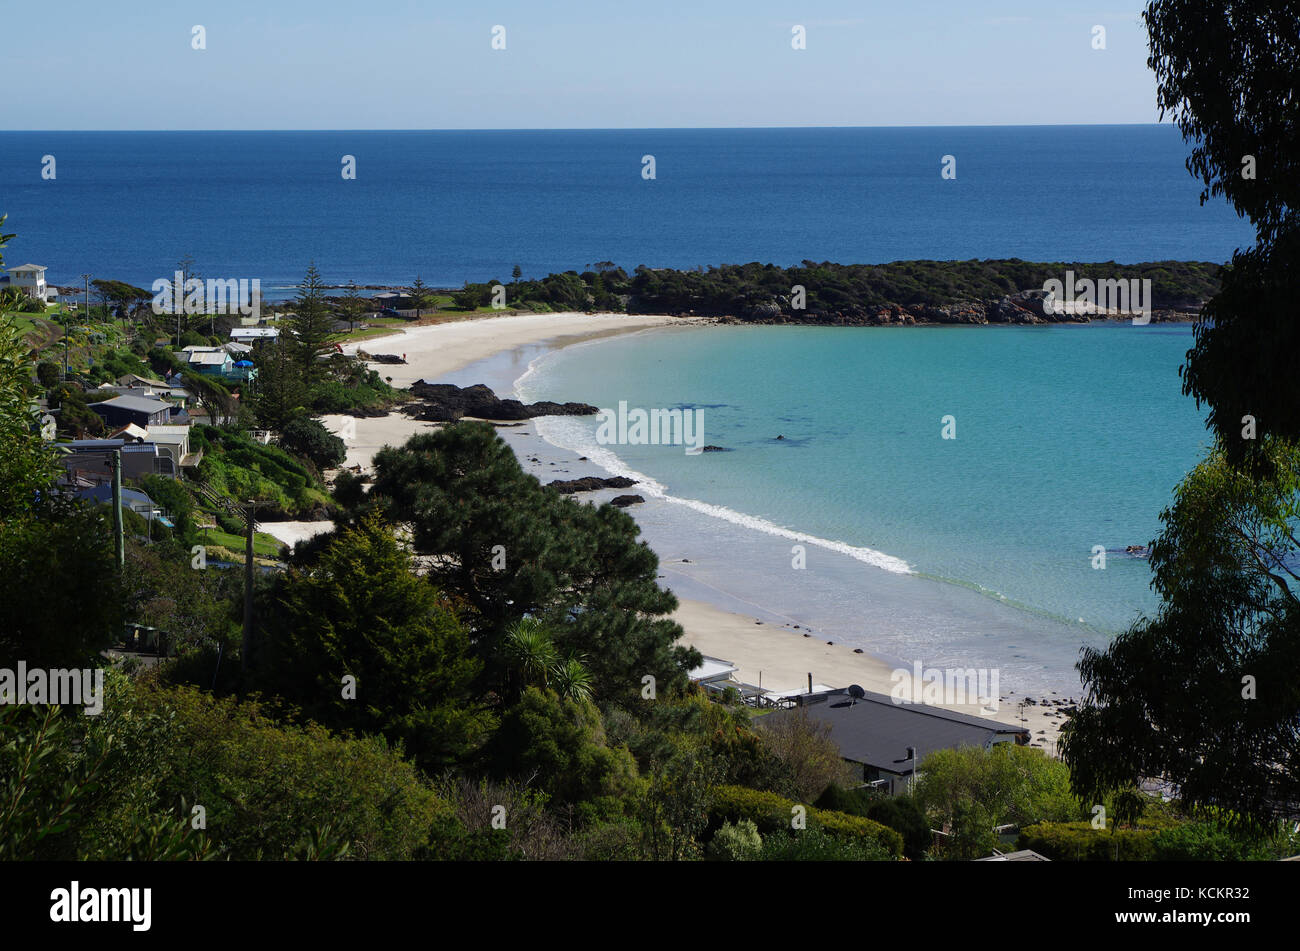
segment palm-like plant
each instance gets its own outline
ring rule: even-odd
[[[550,632],[542,622],[534,618],[525,617],[519,620],[507,630],[502,648],[509,666],[518,672],[525,684],[539,684],[546,688],[550,676],[558,661],[558,655]]]
[[[573,654],[561,658],[554,641],[552,631],[539,619],[524,617],[507,630],[503,643],[502,652],[509,667],[517,673],[523,686],[538,686],[555,691],[559,696],[578,701],[591,700],[594,679],[579,655]]]
[[[591,699],[593,683],[591,674],[581,661],[575,656],[571,656],[556,664],[552,672],[553,687],[560,696],[577,701],[586,701]]]

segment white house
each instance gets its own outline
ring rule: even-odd
[[[45,278],[46,267],[32,264],[27,264],[7,269],[9,274],[9,285],[21,290],[30,297],[40,300],[44,303],[49,303],[52,299],[57,298],[57,291],[47,285]]]
[[[265,340],[274,340],[278,338],[280,332],[277,328],[267,327],[235,327],[230,332],[230,339],[235,342],[249,344]]]

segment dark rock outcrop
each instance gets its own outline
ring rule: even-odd
[[[526,404],[514,399],[501,400],[483,383],[463,388],[450,384],[433,384],[418,380],[409,390],[419,400],[402,408],[404,413],[419,420],[445,422],[458,420],[466,416],[492,420],[521,420],[544,416],[569,415],[595,415],[599,408],[588,404],[572,402],[561,404],[548,401]]]
[[[619,507],[626,507],[633,504],[644,503],[644,498],[639,495],[621,495],[610,500],[610,504]]]
[[[636,480],[625,477],[616,477],[604,478],[592,476],[569,480],[556,480],[548,483],[548,487],[554,488],[562,494],[571,494],[577,492],[593,491],[606,488],[626,488],[636,484]]]

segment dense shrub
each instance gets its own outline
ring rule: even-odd
[[[745,819],[737,823],[725,822],[715,833],[706,850],[707,857],[714,860],[727,861],[742,861],[757,858],[763,846],[763,841],[753,821]]]
[[[341,844],[349,857],[360,859],[410,859],[424,856],[435,827],[453,823],[450,808],[421,781],[415,769],[378,738],[343,739],[316,725],[286,726],[270,719],[258,704],[216,698],[191,688],[162,688],[116,683],[101,715],[91,719],[89,742],[93,748],[113,737],[105,771],[108,801],[82,832],[93,855],[96,840],[105,847],[99,857],[114,858],[111,843],[126,824],[115,805],[135,797],[145,797],[153,806],[185,815],[194,804],[204,806],[207,834],[217,855],[234,859],[307,857],[322,839]]]
[[[336,467],[344,461],[346,454],[346,445],[342,439],[332,433],[318,420],[310,418],[300,418],[290,421],[284,428],[279,441],[281,448],[310,462],[320,471]]]
[[[720,786],[715,789],[712,813],[715,820],[736,822],[745,819],[753,821],[761,833],[790,831],[794,807],[799,804],[775,794],[734,786]],[[892,856],[902,855],[903,839],[898,832],[870,819],[812,807],[805,807],[809,826],[816,825],[839,837],[875,842]]]
[[[869,839],[845,838],[831,834],[819,828],[811,827],[789,835],[770,835],[766,837],[756,858],[761,861],[783,861],[787,862],[804,861],[889,861],[894,856],[878,843]]]
[[[1088,822],[1042,823],[1027,827],[1020,832],[1017,848],[1030,849],[1053,860],[1076,861],[1147,861],[1154,858],[1154,839],[1156,832],[1151,829],[1093,829]]]

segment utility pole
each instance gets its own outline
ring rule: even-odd
[[[249,499],[246,520],[245,571],[244,609],[241,648],[241,674],[246,679],[252,669],[253,614],[254,538],[256,501]]]
[[[122,495],[121,450],[113,450],[110,464],[112,472],[112,497],[114,532],[115,556],[119,569],[124,568],[125,555],[124,544],[124,532],[122,508]]]
[[[82,277],[85,284],[85,306],[86,320],[89,321],[89,293],[88,286],[91,275],[83,272]]]

